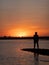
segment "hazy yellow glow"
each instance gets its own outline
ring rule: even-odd
[[[49,3],[48,4],[49,0],[0,0],[0,5],[1,3],[0,10],[0,36],[18,36],[16,37],[20,36],[18,37],[27,36],[33,36],[34,34],[34,32],[39,32],[37,33],[41,36],[49,36],[49,5],[48,7]]]
[[[26,30],[20,29],[13,29],[9,31],[9,36],[13,36],[20,37],[24,37],[28,36],[28,32]]]
[[[43,35],[48,35],[49,33],[48,33],[48,30],[46,30],[45,29],[43,30],[41,29],[39,30],[39,28],[38,27],[35,27],[33,26],[30,28],[28,26],[25,26],[25,27],[20,27],[20,28],[17,28],[15,27],[15,28],[14,27],[10,29],[8,31],[4,31],[4,34],[1,33],[2,36],[26,37],[26,36],[33,36],[35,31],[36,32],[37,31],[40,36],[43,36]],[[47,31],[47,33],[45,31]],[[45,32],[45,33],[44,32]]]
[[[27,34],[24,32],[20,32],[16,35],[19,37],[25,37]]]

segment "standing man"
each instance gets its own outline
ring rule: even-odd
[[[37,45],[38,50],[39,48],[39,43],[38,45],[39,39],[39,35],[38,37],[37,33],[36,31],[34,37],[33,35],[34,43],[34,50],[36,45]]]

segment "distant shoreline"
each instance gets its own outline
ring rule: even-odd
[[[5,37],[0,37],[0,40],[10,40],[17,39],[15,40],[20,39],[33,39],[33,37],[9,37],[3,36]],[[39,37],[40,40],[49,40],[49,36],[45,36],[43,37]]]

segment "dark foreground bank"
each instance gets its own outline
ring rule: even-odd
[[[26,48],[21,50],[30,52],[34,53],[37,53],[42,55],[46,55],[49,56],[49,49],[38,49],[30,48]]]

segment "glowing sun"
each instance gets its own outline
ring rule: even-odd
[[[25,37],[27,34],[24,32],[20,32],[16,35],[19,37]]]
[[[15,30],[10,30],[10,34],[9,32],[10,36],[19,37],[26,37],[28,34],[28,32],[20,29],[21,30],[17,29],[19,30],[13,29]]]

